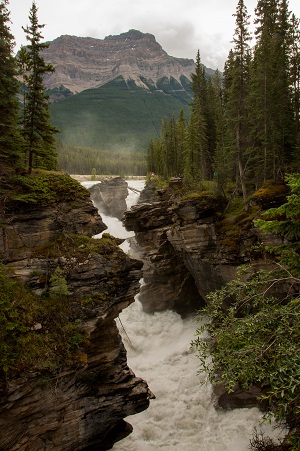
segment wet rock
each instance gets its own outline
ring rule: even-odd
[[[128,186],[127,182],[120,177],[115,177],[113,178],[104,180],[100,183],[93,185],[89,190],[91,194],[91,198],[96,206],[100,212],[102,212],[108,216],[117,217],[115,218],[121,219],[123,215],[127,208],[126,201],[128,194]]]
[[[54,371],[27,368],[6,378],[0,370],[0,450],[11,451],[56,451],[103,450],[110,449],[116,441],[128,435],[133,428],[122,419],[147,409],[152,394],[145,381],[136,376],[127,365],[126,352],[115,321],[121,311],[134,301],[134,297],[139,290],[142,262],[128,257],[118,246],[120,241],[108,235],[100,240],[88,239],[93,235],[104,230],[105,226],[89,198],[71,203],[58,203],[42,207],[24,206],[20,209],[1,212],[0,254],[16,279],[23,281],[37,295],[49,290],[49,280],[57,268],[61,269],[67,282],[70,302],[69,320],[80,323],[87,335],[85,349],[79,349],[72,364],[64,365]],[[32,332],[39,334],[48,333],[42,321],[32,323]]]

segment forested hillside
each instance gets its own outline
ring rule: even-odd
[[[173,113],[177,113],[183,108],[188,115],[190,101],[193,94],[190,88],[190,84],[188,78],[182,77],[182,83],[185,88],[175,79],[162,78],[155,84],[149,80],[143,79],[143,87],[137,85],[134,80],[126,80],[120,76],[98,88],[88,89],[51,105],[51,111],[53,122],[61,131],[60,138],[65,144],[98,149],[100,154],[102,150],[109,149],[115,156],[120,151],[146,151],[148,143],[152,135],[159,136],[161,120],[165,117],[170,117]]]
[[[299,20],[288,10],[288,1],[258,1],[255,20],[255,46],[253,46],[249,30],[249,18],[246,6],[243,1],[239,0],[235,15],[236,25],[233,41],[233,46],[226,61],[223,76],[217,72],[211,79],[206,78],[198,52],[196,64],[196,73],[192,75],[192,89],[194,93],[189,120],[183,113],[179,116],[163,122],[160,138],[153,136],[148,149],[148,170],[164,177],[183,174],[185,186],[201,185],[205,180],[214,180],[220,192],[224,192],[229,183],[234,183],[237,191],[241,190],[246,208],[251,194],[268,179],[282,179],[286,173],[298,171],[300,157],[299,112],[300,56]]]

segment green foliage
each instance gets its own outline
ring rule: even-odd
[[[117,175],[123,173],[130,176],[146,175],[146,165],[145,154],[139,151],[121,150],[111,150],[95,148],[82,148],[65,144],[59,141],[57,145],[57,149],[60,169],[61,168],[69,174],[91,174],[92,169],[95,168],[97,174],[104,175]]]
[[[25,150],[28,155],[28,161],[29,173],[35,167],[50,170],[55,170],[57,165],[57,156],[55,150],[55,142],[54,135],[59,130],[51,125],[48,101],[49,98],[45,91],[43,80],[43,76],[54,71],[54,67],[50,64],[46,63],[42,56],[43,49],[47,48],[49,44],[41,43],[42,36],[40,30],[45,26],[38,23],[37,11],[38,9],[34,1],[29,14],[30,25],[23,29],[26,34],[26,39],[30,42],[23,52],[20,68],[24,68],[24,80],[27,92],[24,99],[23,118],[22,122],[23,126],[22,132],[25,142]]]
[[[269,234],[280,234],[284,244],[266,248],[278,255],[279,261],[270,271],[257,269],[254,265],[240,268],[236,278],[222,288],[210,294],[208,306],[199,314],[208,316],[208,322],[197,330],[197,337],[193,344],[198,349],[202,372],[206,372],[212,384],[222,382],[229,392],[237,387],[248,388],[255,384],[260,386],[264,392],[262,399],[267,402],[276,419],[287,423],[290,428],[300,428],[300,358],[298,350],[300,345],[300,299],[299,295],[300,279],[300,258],[299,249],[300,225],[299,221],[300,209],[299,197],[300,189],[300,177],[298,173],[285,177],[292,193],[281,207],[269,209],[265,214],[266,220],[257,220],[256,225]],[[211,340],[202,340],[202,334],[207,327],[211,336]],[[290,435],[295,439],[298,447],[299,439],[294,435]]]
[[[67,282],[64,276],[64,271],[59,267],[57,267],[55,271],[51,277],[50,278],[50,282],[52,287],[51,290],[51,297],[60,296],[65,296],[69,294],[67,284]]]
[[[157,141],[151,140],[148,152],[148,170],[166,178],[173,174],[173,162],[180,161],[182,165],[180,173],[184,175],[183,183],[186,189],[193,189],[198,181],[217,179],[219,192],[225,194],[227,185],[231,183],[235,183],[235,194],[242,192],[245,211],[249,208],[251,194],[268,179],[282,180],[288,170],[298,171],[299,165],[299,151],[300,57],[300,38],[299,21],[289,13],[287,0],[276,0],[258,1],[256,11],[256,44],[252,52],[250,44],[251,36],[248,29],[249,18],[244,0],[239,0],[235,12],[236,25],[233,41],[234,45],[226,61],[222,78],[219,73],[209,79],[205,78],[198,51],[191,87],[194,94],[190,109],[190,119],[182,135],[172,126],[172,118],[169,123],[164,120],[161,135]]]
[[[287,196],[287,202],[279,207],[270,209],[263,215],[265,219],[259,219],[255,221],[255,225],[261,228],[265,233],[277,235],[282,238],[282,244],[275,246],[268,246],[267,250],[278,256],[282,265],[287,265],[292,273],[297,276],[300,276],[300,174],[293,174],[286,177],[287,183],[291,191],[291,195]]]
[[[175,90],[170,84],[164,83],[159,87],[149,85],[150,89],[144,89],[132,82],[126,81],[120,76],[100,87],[83,91],[51,105],[51,112],[54,124],[61,132],[61,138],[65,145],[76,147],[100,149],[108,149],[112,156],[123,151],[137,153],[141,152],[145,154],[148,143],[153,134],[158,135],[163,117],[178,113],[183,108],[188,115],[191,92],[187,78],[185,88]],[[147,83],[147,79],[142,81]],[[92,165],[89,169],[90,174]]]
[[[67,258],[75,257],[78,261],[82,261],[86,260],[87,256],[93,254],[98,254],[103,255],[109,258],[111,256],[118,256],[120,259],[127,258],[123,251],[119,247],[123,240],[114,237],[107,233],[103,233],[101,239],[95,239],[82,235],[71,234],[58,236],[56,240],[48,243],[41,247],[35,249],[36,255],[45,256],[56,258],[59,256],[63,256]]]
[[[54,290],[50,292],[50,296],[37,297],[19,282],[12,278],[10,272],[4,265],[0,265],[0,373],[9,377],[15,373],[25,370],[56,371],[59,367],[77,362],[76,351],[85,338],[85,334],[79,324],[71,322],[70,307],[71,300],[67,295],[65,288],[62,290],[57,287],[65,287],[66,283],[58,269],[52,279]]]
[[[11,181],[12,181],[14,190],[12,195],[12,199],[14,202],[30,204],[45,205],[61,202],[70,202],[75,200],[84,199],[89,197],[89,192],[76,181],[66,174],[44,171],[40,171],[26,176],[14,176]]]
[[[209,298],[209,304],[201,315],[206,313],[211,321],[197,330],[198,338],[192,343],[198,348],[201,365],[201,371],[205,371],[212,383],[223,382],[227,390],[231,391],[238,386],[248,388],[254,384],[260,385],[266,392],[264,399],[268,401],[276,418],[280,420],[286,420],[287,414],[293,413],[297,422],[300,421],[300,357],[298,351],[300,340],[300,298],[289,295],[281,300],[275,294],[281,284],[285,283],[289,292],[293,294],[300,281],[288,272],[279,268],[271,272],[261,271],[255,271],[251,268],[242,268],[239,272],[237,278],[228,284],[222,289],[211,294]],[[207,327],[211,335],[211,341],[203,341],[201,335]]]
[[[20,157],[22,142],[18,126],[18,102],[16,96],[20,86],[16,80],[17,69],[15,60],[13,56],[13,49],[14,45],[13,38],[9,28],[9,13],[7,9],[8,0],[2,0],[0,4],[0,59],[1,63],[0,80],[0,164],[11,165],[16,166]]]

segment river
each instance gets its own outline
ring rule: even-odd
[[[249,442],[255,428],[274,438],[278,437],[279,431],[267,422],[262,422],[262,415],[257,408],[224,411],[215,409],[211,385],[207,383],[201,385],[205,375],[197,375],[199,362],[194,351],[189,347],[198,324],[193,316],[183,320],[179,315],[171,311],[157,313],[150,315],[143,312],[137,295],[135,302],[120,314],[121,323],[117,322],[127,350],[129,367],[140,377],[146,380],[156,399],[150,401],[150,406],[146,411],[127,418],[127,421],[133,425],[133,433],[125,439],[114,445],[113,450],[122,451],[243,451],[249,450]],[[100,213],[108,228],[108,232],[117,237],[124,238],[132,236],[132,232],[127,232],[120,221],[115,218],[109,218]],[[137,195],[129,190],[128,207],[137,202]],[[127,184],[138,189],[142,189],[143,181],[131,180]],[[125,252],[129,249],[129,245],[125,242],[122,246]]]

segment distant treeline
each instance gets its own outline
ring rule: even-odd
[[[128,175],[135,175],[133,176],[146,175],[147,172],[145,154],[142,152],[136,152],[125,150],[120,151],[104,150],[82,147],[76,147],[64,144],[60,141],[57,146],[59,165],[60,168],[70,174],[91,174],[95,168],[97,174]]]

